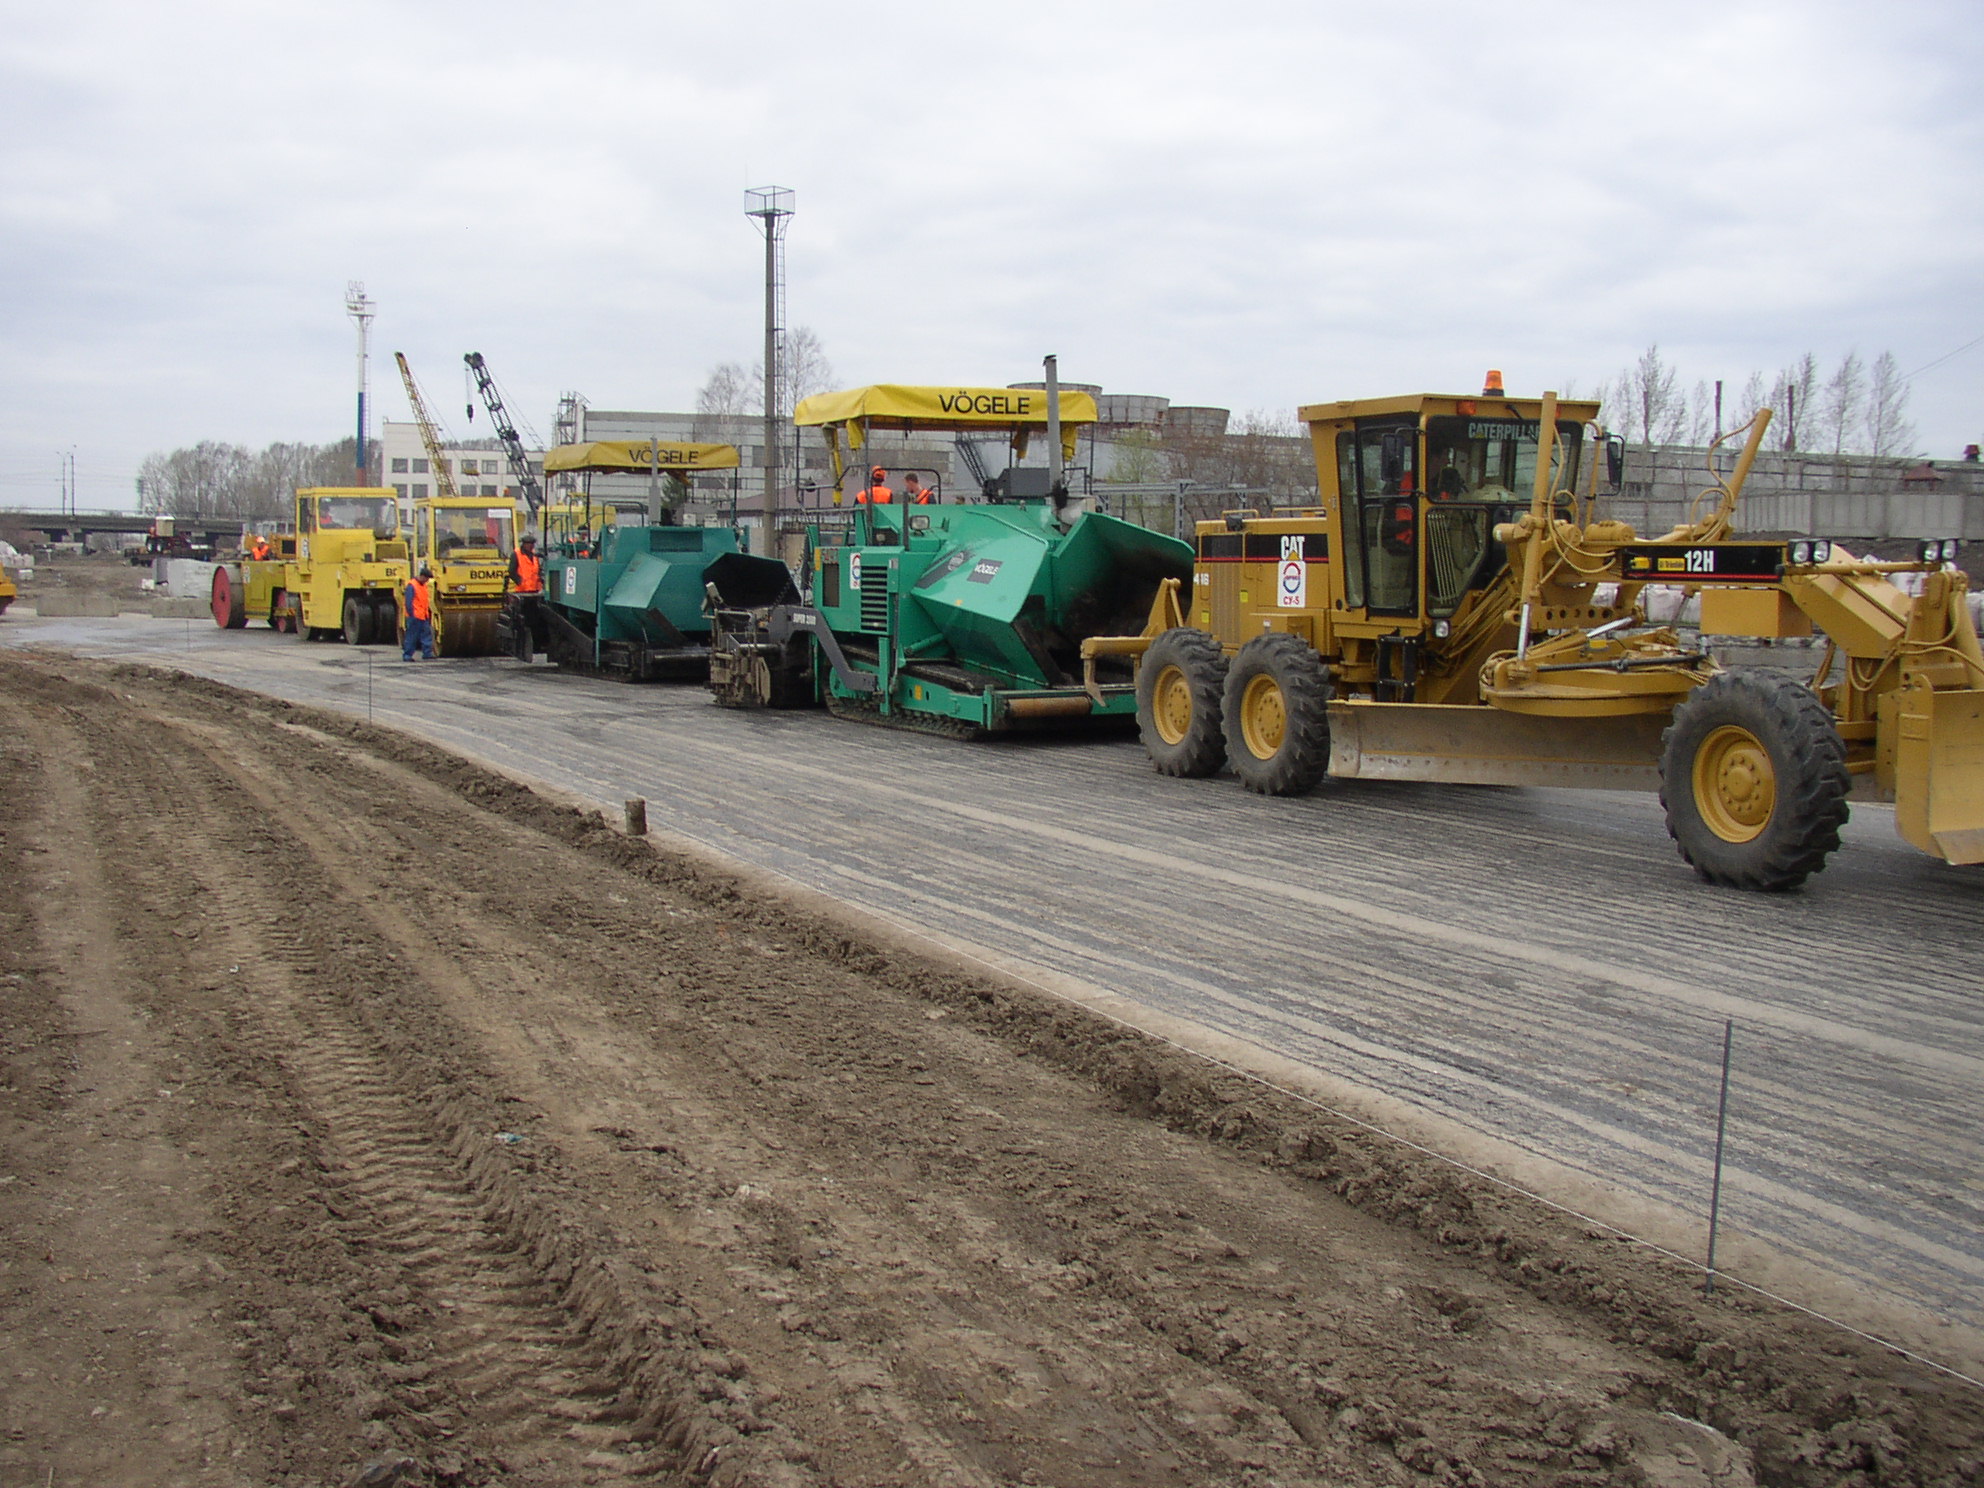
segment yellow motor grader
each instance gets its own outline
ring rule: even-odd
[[[1228,764],[1246,788],[1268,794],[1300,794],[1325,777],[1658,789],[1680,854],[1708,881],[1747,889],[1788,890],[1825,865],[1853,799],[1893,802],[1903,838],[1952,864],[1984,863],[1984,662],[1952,541],[1927,541],[1918,562],[1866,562],[1823,540],[1759,541],[1732,538],[1732,516],[1770,415],[1757,413],[1731,470],[1698,497],[1689,520],[1651,539],[1595,512],[1599,457],[1617,469],[1619,446],[1596,430],[1596,403],[1506,397],[1494,376],[1481,396],[1419,395],[1304,406],[1320,480],[1317,506],[1198,523],[1192,594],[1162,589],[1142,634],[1086,641],[1085,665],[1107,655],[1136,657],[1140,733],[1157,771],[1209,777]],[[1702,634],[1774,638],[1818,635],[1826,643],[1812,682],[1766,668],[1723,669],[1704,647],[1647,618],[1645,598],[1654,584],[1700,594]],[[1918,596],[1893,581],[1907,572],[1923,575]]]

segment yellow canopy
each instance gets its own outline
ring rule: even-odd
[[[655,469],[672,472],[736,467],[740,463],[738,450],[729,444],[638,441],[600,441],[555,447],[546,453],[543,466],[547,473],[571,471],[645,473]]]
[[[1048,424],[1047,396],[1043,390],[989,387],[875,385],[819,395],[802,400],[795,412],[796,425],[821,427],[831,451],[837,478],[843,465],[839,433],[845,428],[848,452],[862,449],[869,429],[922,430],[969,433],[1007,430],[1016,455],[1024,457],[1030,434]],[[1058,395],[1064,459],[1073,460],[1079,426],[1097,421],[1094,397],[1084,392],[1063,391]]]

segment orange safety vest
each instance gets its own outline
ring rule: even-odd
[[[258,537],[254,542],[250,551],[251,558],[258,561],[266,560],[270,551],[270,547],[266,541]]]
[[[930,504],[935,496],[932,488],[923,485],[914,493],[914,504]]]
[[[863,489],[856,497],[857,504],[892,504],[894,499],[894,491],[887,485],[878,485]]]
[[[416,580],[409,585],[412,592],[410,619],[426,621],[431,619],[431,592],[428,585]]]
[[[513,556],[518,570],[518,578],[514,591],[521,594],[532,594],[541,592],[541,577],[542,559],[519,548]]]

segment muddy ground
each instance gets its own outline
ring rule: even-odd
[[[330,1485],[358,1481],[533,1485],[657,1482],[788,1485],[1949,1484],[1984,1482],[1984,1394],[1850,1336],[1727,1291],[1705,1300],[1698,1277],[1170,1047],[619,832],[592,816],[393,732],[137,667],[0,654],[0,1485]]]

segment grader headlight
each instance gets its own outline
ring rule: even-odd
[[[1924,540],[1920,546],[1921,562],[1934,564],[1953,563],[1957,560],[1959,548],[1958,540],[1954,538]]]

